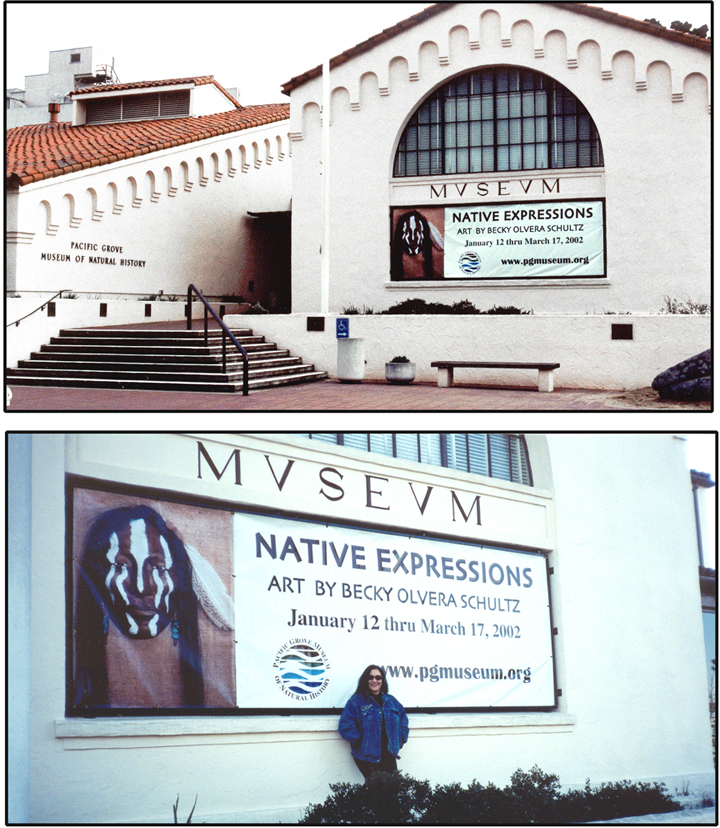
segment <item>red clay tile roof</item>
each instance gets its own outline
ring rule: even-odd
[[[691,47],[710,52],[712,48],[710,39],[677,31],[635,19],[597,7],[575,2],[556,2],[547,4],[563,8],[572,12],[604,20],[666,39],[675,41]],[[458,4],[454,3],[437,3],[385,30],[380,33],[332,58],[330,62],[330,69],[335,68],[350,60],[357,55],[370,50],[380,43],[389,40],[404,31]],[[322,75],[322,64],[291,79],[282,85],[281,91],[288,96],[293,90],[309,80]]]
[[[209,76],[193,77],[180,79],[145,81],[109,84],[96,84],[92,86],[75,89],[68,94],[71,96],[92,93],[111,91],[119,91],[167,86],[192,84],[196,86],[204,85],[210,83],[215,83],[213,75]]]
[[[73,90],[69,93],[70,97],[82,95],[110,92],[140,90],[170,86],[185,85],[191,84],[197,86],[212,84],[231,101],[239,107],[239,103],[214,79],[213,75],[177,79],[108,84],[98,84]]]
[[[67,122],[22,126],[7,130],[6,142],[6,178],[8,185],[15,187],[58,176],[214,137],[276,122],[289,118],[289,104],[269,104],[243,107],[227,112],[205,116],[108,124],[73,126]]]

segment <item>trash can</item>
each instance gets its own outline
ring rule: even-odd
[[[364,378],[365,365],[364,354],[364,340],[355,338],[341,338],[337,340],[338,351],[337,356],[337,377],[339,381],[350,383],[360,383]]]

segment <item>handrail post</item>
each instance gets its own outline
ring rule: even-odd
[[[211,307],[205,298],[195,285],[190,284],[188,288],[188,308],[191,308],[191,303],[192,291],[196,294],[204,306],[205,343],[208,339],[207,317],[209,312],[218,323],[222,331],[222,365],[223,373],[227,373],[226,348],[226,336],[234,344],[240,353],[243,361],[243,396],[249,395],[249,364],[247,352],[234,336],[225,323]],[[188,330],[190,330],[191,312],[188,315]]]

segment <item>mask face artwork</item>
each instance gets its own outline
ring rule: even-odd
[[[154,638],[167,627],[171,619],[171,596],[176,586],[177,577],[173,569],[174,563],[168,540],[153,526],[140,518],[128,522],[124,527],[111,533],[106,554],[107,573],[104,583],[109,599],[109,605],[118,628],[128,637],[140,639]]]
[[[402,225],[402,236],[403,252],[409,255],[414,256],[418,255],[423,251],[423,247],[425,240],[425,232],[419,215],[414,214],[410,214],[404,221]]]

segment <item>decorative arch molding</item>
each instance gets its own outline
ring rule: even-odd
[[[457,61],[466,64],[462,57],[473,51],[498,46],[503,50],[521,51],[524,57],[537,60],[544,60],[558,55],[558,35],[562,36],[565,49],[564,60],[568,69],[579,69],[590,42],[599,51],[599,64],[595,68],[601,80],[614,81],[613,63],[616,53],[609,38],[603,45],[599,39],[583,37],[582,33],[566,32],[558,27],[543,29],[529,19],[513,20],[502,7],[484,10],[479,18],[477,27],[463,23],[451,22],[445,37],[427,38],[414,43],[408,39],[401,52],[396,52],[388,59],[369,70],[364,63],[362,73],[352,80],[347,75],[347,63],[343,67],[342,81],[331,92],[344,88],[350,91],[349,105],[350,111],[360,111],[363,102],[360,90],[362,78],[368,74],[375,74],[378,79],[377,96],[386,96],[392,93],[398,78],[397,69],[402,61],[406,67],[405,81],[418,81],[426,68],[451,66]],[[684,103],[685,77],[704,73],[695,71],[687,73],[670,67],[672,85],[669,97],[673,103]],[[636,92],[647,92],[647,70],[656,60],[638,60],[639,52],[623,49],[633,55],[636,71],[634,82]],[[305,128],[299,133],[293,133],[292,140],[300,140]],[[435,17],[433,25],[440,26],[440,17]],[[306,115],[308,103],[303,108],[303,123]],[[706,101],[709,112],[710,103],[709,94]]]
[[[136,179],[130,175],[127,180],[127,185],[129,186],[131,198],[131,204],[133,208],[140,208],[142,205],[142,198],[139,197],[138,192],[138,185]]]
[[[202,158],[198,156],[195,160],[195,165],[197,170],[198,176],[198,182],[201,187],[206,187],[208,183],[209,179],[205,174],[205,164]]]
[[[114,182],[108,182],[107,189],[110,194],[112,206],[112,213],[115,215],[120,215],[124,209],[124,205],[119,202],[119,192],[117,184]]]
[[[185,192],[191,192],[195,182],[191,181],[190,172],[189,164],[185,161],[180,162],[180,167],[182,176],[183,188]]]
[[[164,188],[167,195],[171,198],[175,197],[178,191],[177,187],[173,186],[173,173],[170,166],[166,166],[163,171]]]
[[[347,111],[352,109],[351,97],[348,89],[344,85],[334,88],[331,94],[330,108],[331,118],[331,125],[333,117],[337,117]]]
[[[683,99],[689,101],[697,101],[704,104],[705,101],[709,100],[709,85],[707,77],[701,73],[690,73],[685,78],[683,84]]]
[[[461,52],[472,48],[470,40],[470,33],[467,27],[463,25],[456,25],[450,29],[448,36],[449,44],[448,53],[449,51],[450,61],[459,50]]]
[[[82,217],[78,214],[75,197],[69,193],[63,195],[62,201],[68,217],[68,226],[75,229],[79,228],[82,222]]]
[[[39,207],[42,215],[45,221],[46,235],[51,236],[56,236],[59,229],[59,225],[52,222],[52,208],[50,203],[46,200],[41,200]]]
[[[530,57],[536,57],[535,38],[535,29],[530,21],[526,19],[521,19],[513,23],[511,27],[511,42],[507,45],[504,41],[502,44],[504,48],[509,48],[518,49],[525,52]]]
[[[98,194],[94,188],[91,187],[86,190],[86,200],[89,204],[91,217],[91,221],[101,222],[105,211],[99,209],[98,202]]]
[[[156,203],[159,201],[161,194],[156,187],[156,178],[154,172],[149,169],[145,174],[146,187],[149,187],[150,199],[150,203]]]
[[[223,178],[223,173],[220,169],[220,164],[219,157],[217,153],[213,152],[211,155],[211,161],[213,177],[214,181],[217,183],[221,182]]]
[[[225,155],[227,170],[227,174],[230,179],[234,178],[238,170],[234,166],[233,157],[233,153],[231,149],[225,149]]]
[[[669,97],[674,103],[674,94],[672,82],[672,74],[670,66],[664,61],[658,60],[650,63],[647,68],[646,75],[648,87],[648,91],[654,92],[659,97],[658,93],[665,93],[661,97]],[[682,101],[682,89],[679,94]]]
[[[593,72],[602,78],[602,57],[599,43],[596,40],[588,39],[581,42],[578,46],[578,68],[583,71]]]
[[[271,143],[269,138],[265,138],[264,140],[265,162],[267,165],[271,165],[274,159],[271,148]]]

